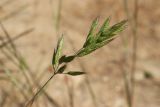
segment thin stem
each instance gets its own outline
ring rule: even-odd
[[[132,107],[132,103],[131,92],[131,87],[130,86],[132,85],[131,82],[127,77],[127,72],[124,67],[125,67],[125,63],[126,65],[127,63],[126,59],[127,60],[126,56],[127,52],[125,49],[123,56],[121,60],[121,62],[122,62],[124,63],[120,63],[120,69],[121,69],[123,74],[121,75],[123,75],[124,85],[126,97],[127,106],[130,107]],[[123,0],[124,4],[124,8],[126,15],[128,19],[129,24],[130,22],[130,24],[132,28],[131,18],[129,13],[128,4],[128,0]],[[125,47],[126,48],[128,44],[127,41],[128,43],[128,41],[122,38],[122,41]]]
[[[122,72],[122,74],[124,82],[124,86],[126,94],[126,99],[128,107],[131,107],[132,105],[132,103],[130,91],[130,85],[129,87],[130,83],[130,82],[127,77],[127,72],[125,68],[126,62],[127,64],[126,57],[126,53],[128,52],[124,52],[123,56],[118,65],[119,65]],[[124,41],[123,42],[124,44]],[[121,63],[122,62],[124,63]]]
[[[31,99],[32,100],[29,100],[25,107],[31,107],[34,101],[43,90],[46,86],[56,74],[55,72],[45,83],[36,93]]]
[[[12,41],[11,37],[10,36],[10,35],[7,30],[4,26],[2,22],[0,22],[1,27],[3,31],[4,32],[6,37],[8,40],[10,44],[12,49],[13,49],[13,54],[16,56],[14,57],[18,57],[16,51],[17,51],[16,47]]]
[[[30,33],[34,30],[33,29],[34,28],[29,29],[19,34],[12,38],[11,37],[12,41],[13,42],[18,39],[24,36],[26,36],[26,34]],[[10,40],[5,41],[4,43],[0,44],[0,48],[3,48],[5,46],[9,43],[10,43]]]
[[[10,35],[7,30],[4,26],[2,22],[0,22],[1,27],[3,31],[4,32],[6,37],[7,37],[7,41],[8,40],[11,47],[7,46],[6,47],[6,48],[14,57],[18,62],[19,64],[17,66],[22,72],[24,76],[28,82],[30,86],[29,89],[29,91],[33,94],[32,90],[31,86],[32,88],[32,84],[30,80],[30,79],[24,71],[24,69],[23,69],[20,67],[19,67],[22,61],[22,58],[18,52],[14,43],[13,42],[11,37],[10,36]]]
[[[128,1],[126,0],[124,0],[124,8],[126,9],[124,9],[126,13],[128,20],[130,20],[130,16],[128,6]]]
[[[56,25],[56,30],[58,31],[60,26],[61,14],[62,4],[62,0],[58,0],[58,9],[57,13],[56,22],[55,27]]]
[[[28,97],[22,88],[23,87],[20,87],[19,83],[20,84],[16,78],[14,78],[16,77],[12,75],[10,70],[9,69],[5,69],[4,67],[4,70],[5,74],[6,74],[13,85],[17,88],[18,88],[18,89],[21,93],[25,99],[26,101],[28,98]]]
[[[134,95],[135,85],[135,81],[134,77],[136,69],[137,57],[137,43],[138,39],[137,34],[138,18],[138,0],[134,0],[134,10],[133,21],[131,18],[129,13],[128,4],[128,0],[124,0],[124,5],[126,14],[130,23],[132,32],[133,40],[133,48],[132,46],[133,52],[131,60],[132,59],[131,69],[129,81],[127,78],[127,74],[126,73],[122,74],[124,75],[125,82],[125,86],[127,97],[127,99],[128,107],[133,107],[133,105],[134,101],[133,103],[134,97],[133,99]],[[124,72],[126,72],[125,70]]]
[[[134,19],[133,34],[133,53],[132,60],[131,75],[131,85],[132,83],[131,92],[131,97],[133,103],[133,98],[135,85],[135,81],[134,77],[136,69],[137,57],[137,42],[138,40],[137,35],[137,31],[138,17],[138,0],[135,0],[134,7],[135,8],[134,13]]]

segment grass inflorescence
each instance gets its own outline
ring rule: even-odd
[[[31,106],[32,104],[39,94],[49,82],[55,75],[60,74],[75,76],[81,75],[86,73],[85,72],[72,70],[70,71],[65,71],[67,67],[67,64],[74,60],[77,57],[82,57],[87,55],[102,47],[106,45],[113,40],[114,40],[118,33],[119,33],[125,29],[127,20],[124,20],[112,26],[109,26],[110,18],[107,18],[101,27],[98,32],[96,32],[98,24],[98,18],[96,18],[92,23],[92,24],[85,42],[82,48],[81,48],[76,52],[72,55],[66,56],[68,55],[63,55],[62,51],[64,46],[64,36],[62,35],[60,39],[58,41],[56,49],[54,49],[53,57],[52,59],[52,63],[53,69],[54,71],[52,75],[47,81],[39,90],[26,105],[26,107]]]

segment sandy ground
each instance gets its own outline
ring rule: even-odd
[[[58,0],[0,0],[0,19],[10,35],[14,37],[20,33],[28,29],[33,28],[33,32],[30,33],[14,42],[17,48],[17,49],[27,62],[31,70],[35,74],[35,78],[38,77],[46,70],[46,73],[40,78],[39,83],[43,84],[51,74],[47,69],[51,64],[53,50],[56,45],[57,39],[63,32],[65,39],[64,53],[73,54],[73,47],[77,50],[83,45],[85,39],[92,21],[95,17],[100,16],[100,24],[109,16],[111,17],[111,25],[126,18],[126,13],[125,13],[123,0],[62,0],[62,4],[60,24],[60,29],[57,31],[55,27],[57,10],[58,4]],[[129,23],[127,28],[118,38],[108,45],[90,55],[77,59],[71,64],[69,66],[68,70],[83,70],[85,69],[88,74],[88,79],[95,95],[96,103],[98,107],[127,107],[125,98],[125,93],[123,76],[123,72],[121,69],[122,60],[125,55],[127,62],[125,69],[130,72],[130,67],[132,51],[132,31]],[[159,48],[160,44],[160,7],[160,0],[139,0],[138,25],[138,40],[137,63],[137,67],[135,75],[135,103],[134,107],[159,107],[160,103],[160,52]],[[96,107],[90,94],[86,82],[86,76],[74,77],[57,76],[48,86],[46,90],[52,98],[56,100],[61,107],[69,106],[70,99],[68,95],[66,80],[67,77],[69,81],[73,86],[73,99],[75,107]],[[0,83],[0,90],[4,90],[11,91],[8,87],[12,87],[12,85],[2,80]],[[17,68],[9,61],[6,61],[4,57],[1,55],[2,62],[9,68],[12,68],[15,72]],[[133,0],[129,0],[129,14],[133,16]],[[11,13],[20,9],[21,11],[11,17],[6,17]],[[126,39],[128,43],[127,48],[122,42],[122,37]],[[152,78],[146,78],[145,74],[146,72],[150,74]],[[4,32],[0,29],[0,36],[4,38]],[[37,102],[43,101],[45,100],[42,96]],[[23,74],[14,74],[19,77]],[[84,69],[81,68],[79,61],[84,68]],[[12,101],[12,107],[16,107]],[[11,107],[8,103],[5,107]],[[41,105],[37,107],[45,107]],[[3,91],[0,94],[2,97]],[[17,90],[14,91],[18,93]]]

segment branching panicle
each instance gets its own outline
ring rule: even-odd
[[[109,25],[110,19],[111,18],[107,18],[98,32],[99,33],[96,33],[96,29],[98,24],[98,18],[96,18],[92,23],[91,27],[85,42],[82,48],[77,52],[73,55],[70,56],[62,55],[62,53],[64,38],[62,34],[62,36],[59,40],[56,49],[54,49],[53,57],[52,60],[52,64],[54,71],[53,75],[49,78],[49,79],[39,90],[32,98],[27,104],[26,107],[29,107],[27,106],[32,105],[33,102],[38,95],[49,82],[55,75],[60,74],[65,74],[73,76],[77,76],[80,75],[85,74],[85,72],[75,71],[71,71],[65,72],[66,68],[67,68],[67,64],[72,61],[77,57],[82,57],[89,54],[98,49],[104,46],[110,42],[115,38],[117,34],[124,30],[126,22],[127,22],[126,20],[122,21],[121,22],[114,25],[110,27]]]
[[[58,68],[62,63],[66,63],[66,64],[72,61],[77,57],[81,57],[87,55],[100,48],[104,46],[110,42],[115,38],[117,34],[124,30],[126,22],[128,21],[124,20],[110,27],[109,25],[110,21],[110,18],[107,18],[104,22],[99,31],[96,34],[96,30],[98,23],[98,18],[96,18],[92,23],[92,24],[87,37],[85,42],[82,48],[75,54],[71,56],[67,56],[65,55],[61,56],[62,52],[63,42],[63,35],[59,40],[56,51],[54,51],[53,59],[52,62],[54,69],[57,69],[61,71],[57,71],[55,72],[62,73],[63,73],[65,69],[63,68],[67,66],[62,66],[62,68]],[[67,74],[69,73],[65,73],[63,74]],[[82,73],[81,73],[79,74],[84,74]]]

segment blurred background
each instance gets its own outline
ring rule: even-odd
[[[0,0],[0,107],[25,107],[25,105],[37,91],[49,78],[53,72],[51,62],[54,48],[56,47],[57,41],[63,32],[65,41],[64,46],[64,54],[71,55],[81,48],[86,38],[92,22],[99,15],[99,21],[101,25],[105,19],[109,17],[111,18],[111,25],[121,21],[121,20],[128,19],[127,28],[113,41],[106,46],[85,57],[76,59],[68,66],[67,70],[83,71],[87,73],[87,75],[73,77],[65,75],[58,75],[53,78],[47,86],[34,101],[32,107],[160,107],[160,35],[160,0]]]

